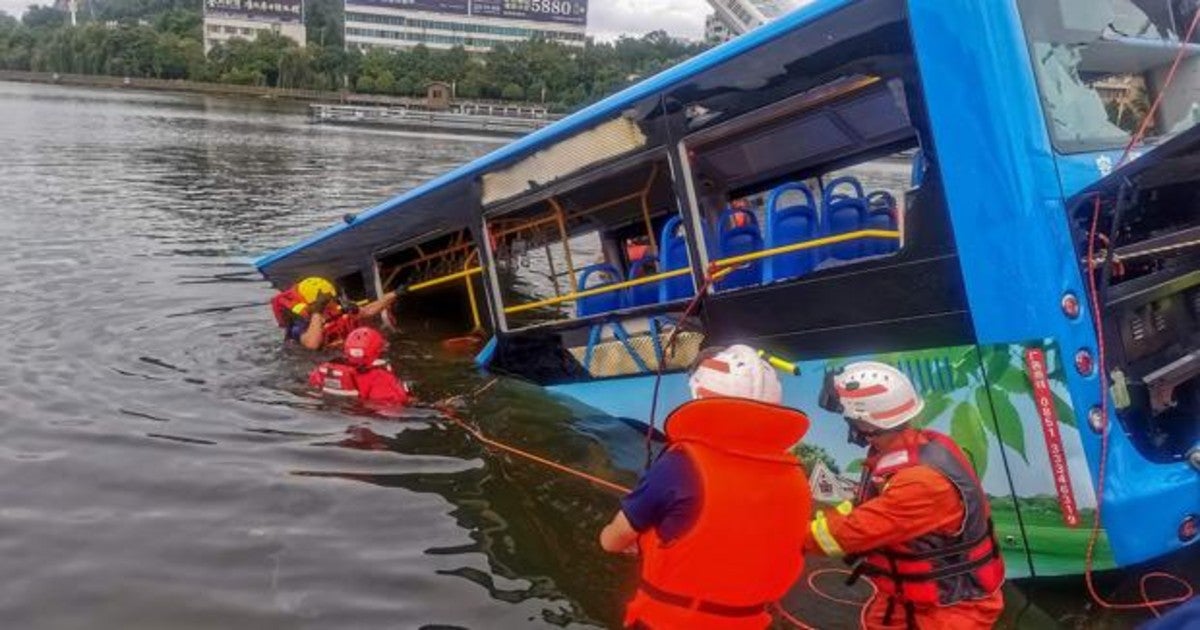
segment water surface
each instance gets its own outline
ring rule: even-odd
[[[303,384],[314,357],[283,347],[265,304],[271,289],[247,264],[251,257],[296,239],[496,147],[494,141],[370,132],[308,125],[302,107],[260,101],[0,83],[0,269],[6,270],[0,296],[0,554],[5,568],[0,614],[6,628],[516,628],[546,626],[597,627],[613,625],[636,566],[598,551],[594,536],[616,507],[615,496],[491,452],[423,410],[401,419],[374,418],[312,398]],[[623,483],[632,483],[642,438],[623,424],[580,418],[529,388],[505,382],[463,410],[493,435]],[[442,354],[436,343],[413,330],[392,349],[400,371],[426,401],[471,392],[487,383],[466,362]],[[1034,595],[1067,625],[1129,625],[1090,613],[1075,581]],[[806,621],[824,628],[853,627],[854,611],[801,595],[794,604]],[[1048,617],[1023,615],[1024,627],[1045,627]]]

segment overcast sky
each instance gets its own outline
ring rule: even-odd
[[[702,38],[705,16],[712,11],[705,0],[589,0],[589,32],[600,39],[612,39],[622,34],[636,35],[655,30],[662,29],[675,36],[697,39]],[[0,0],[0,10],[18,17],[33,0]],[[36,2],[41,5],[49,2]]]

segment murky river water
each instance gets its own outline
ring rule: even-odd
[[[282,245],[497,146],[489,141],[409,136],[310,126],[296,106],[180,95],[112,92],[0,83],[0,297],[0,553],[4,569],[0,621],[5,628],[517,628],[543,625],[612,626],[635,566],[599,552],[593,538],[616,506],[613,495],[483,450],[462,433],[419,411],[399,420],[363,417],[305,395],[304,378],[314,359],[282,347],[265,305],[270,289],[247,264],[252,256]],[[489,433],[628,484],[636,477],[619,463],[638,461],[641,436],[624,425],[580,420],[531,391],[504,383],[468,409]],[[470,391],[486,382],[465,362],[441,355],[436,344],[411,339],[396,344],[396,360],[426,401]],[[1087,615],[1077,588],[1068,585],[1049,597],[1055,617],[1072,625]],[[852,626],[853,611],[811,602],[800,605],[808,622],[831,628]],[[1023,627],[1046,627],[1037,614],[1023,618]]]

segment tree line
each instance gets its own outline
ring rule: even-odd
[[[343,48],[342,0],[308,0],[305,5],[306,47],[276,33],[261,33],[253,40],[235,39],[204,52],[201,8],[195,0],[92,0],[83,4],[72,27],[67,13],[48,7],[31,6],[19,19],[0,12],[0,69],[174,79],[274,87],[337,90],[404,96],[421,96],[431,80],[452,83],[458,97],[543,102],[557,110],[573,109],[603,97],[621,87],[701,52],[706,45],[678,40],[660,31],[637,37],[623,37],[614,42],[587,41],[581,48],[538,39],[499,47],[486,54],[472,54],[459,47],[443,51],[420,46],[407,50],[371,49],[366,52]]]

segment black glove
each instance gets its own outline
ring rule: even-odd
[[[338,296],[338,303],[341,310],[345,313],[353,315],[359,313],[359,306],[353,301],[343,296]]]
[[[320,293],[309,305],[309,313],[312,314],[319,313],[324,314],[325,311],[330,302],[334,300],[335,296],[328,293]]]
[[[407,285],[400,285],[391,292],[398,298],[402,297],[409,292]]]

